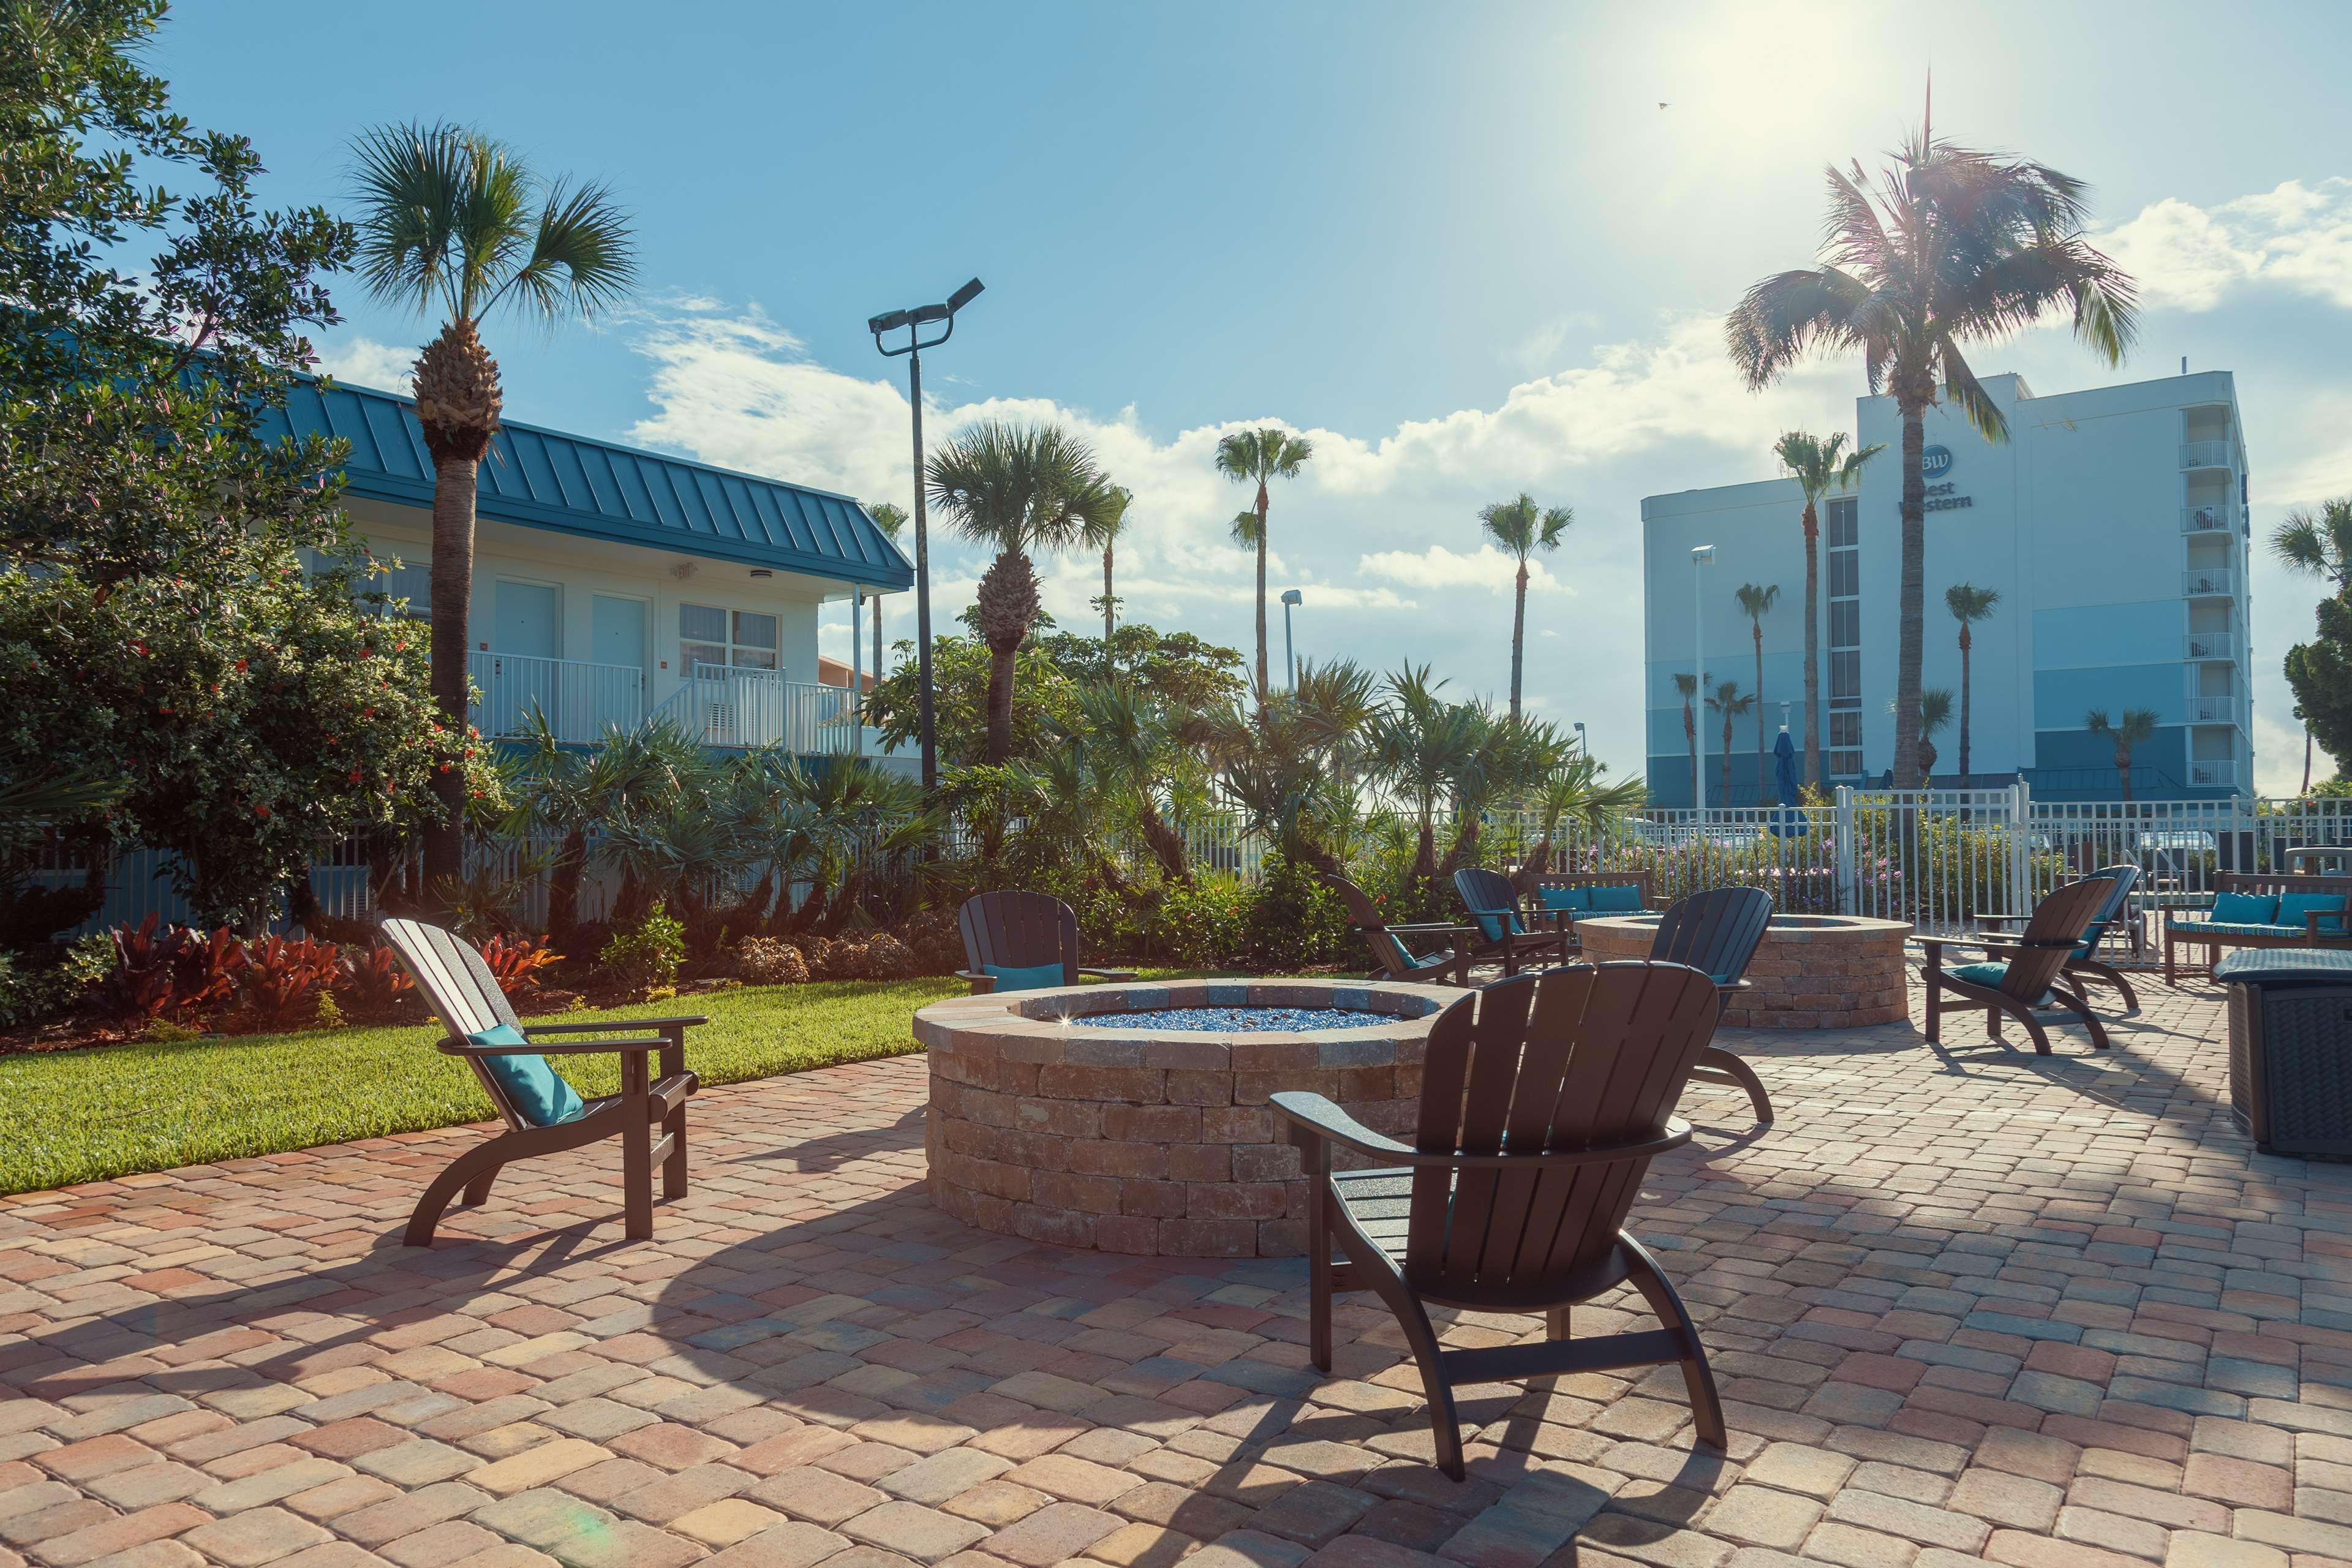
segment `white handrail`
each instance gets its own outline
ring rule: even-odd
[[[642,668],[488,651],[476,651],[468,655],[468,677],[480,696],[472,711],[472,721],[487,737],[510,737],[525,734],[531,713],[541,715],[558,741],[572,744],[593,744],[610,728],[635,730],[646,717],[646,677]]]

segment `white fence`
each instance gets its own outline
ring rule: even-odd
[[[478,651],[468,655],[468,676],[482,698],[472,709],[471,721],[485,735],[508,738],[523,734],[531,713],[541,715],[559,742],[585,745],[599,741],[608,728],[634,731],[646,718],[646,677],[638,668]]]
[[[698,663],[680,689],[656,710],[656,715],[676,723],[703,744],[736,748],[772,746],[802,755],[849,754],[860,749],[859,696],[846,688],[786,680],[779,672]]]

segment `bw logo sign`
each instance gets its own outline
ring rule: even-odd
[[[1921,470],[1924,478],[1936,479],[1944,476],[1952,468],[1953,458],[1949,448],[1941,445],[1928,446],[1922,451]]]

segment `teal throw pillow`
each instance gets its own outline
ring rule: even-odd
[[[577,1092],[553,1070],[543,1055],[525,1055],[477,1058],[500,1087],[521,1118],[531,1126],[545,1127],[572,1121],[584,1113],[585,1106]],[[522,1033],[513,1026],[500,1025],[467,1036],[469,1044],[489,1047],[522,1046],[528,1043]]]
[[[1029,966],[982,965],[982,971],[994,978],[994,992],[1003,993],[1056,987],[1065,984],[1065,969],[1059,962],[1046,964]]]
[[[2228,924],[2265,924],[2277,923],[2280,901],[2278,897],[2224,891],[2216,894],[2210,915],[2212,921]]]
[[[2314,912],[2331,917],[2320,920],[2317,929],[2322,934],[2345,932],[2346,898],[2342,895],[2320,894],[2288,894],[2281,898],[2275,923],[2305,930],[2305,913]]]
[[[1557,888],[1547,887],[1538,889],[1542,906],[1546,910],[1580,912],[1591,910],[1591,889],[1582,887]]]
[[[1591,889],[1591,909],[1597,913],[1634,913],[1643,910],[1642,894],[1638,885],[1595,888]]]

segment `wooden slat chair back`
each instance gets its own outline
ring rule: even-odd
[[[1729,887],[1705,890],[1677,902],[1664,914],[1649,956],[1654,961],[1685,963],[1711,975],[1726,1001],[1746,985],[1744,976],[1773,915],[1770,896],[1755,888]],[[1747,1091],[1758,1120],[1769,1125],[1774,1119],[1769,1094],[1748,1062],[1719,1045],[1710,1044],[1692,1075],[1696,1081],[1731,1084]]]
[[[387,919],[379,932],[404,964],[448,1034],[438,1048],[467,1059],[508,1129],[461,1154],[430,1184],[412,1213],[404,1236],[406,1246],[430,1246],[441,1215],[454,1199],[472,1207],[486,1201],[499,1170],[514,1161],[575,1149],[615,1136],[622,1141],[625,1233],[634,1240],[652,1236],[654,1166],[660,1165],[664,1197],[684,1197],[688,1184],[686,1107],[699,1080],[684,1064],[685,1030],[707,1021],[699,1016],[522,1026],[488,966],[470,945],[442,928],[412,920]],[[616,1053],[621,1058],[620,1093],[584,1101],[577,1115],[548,1125],[534,1125],[487,1065],[491,1057],[518,1058]],[[467,1038],[503,1025],[514,1028],[525,1040],[520,1046],[477,1045]],[[606,1033],[622,1037],[585,1040],[565,1037]],[[658,1052],[661,1077],[654,1078],[650,1059]]]
[[[1480,941],[1468,956],[1474,963],[1490,958],[1500,959],[1506,976],[1516,974],[1521,953],[1549,953],[1555,963],[1568,962],[1567,934],[1559,931],[1528,931],[1521,919],[1517,891],[1508,879],[1495,871],[1480,868],[1463,868],[1453,874],[1456,892],[1479,931]]]
[[[1352,928],[1362,936],[1380,967],[1366,977],[1423,984],[1449,981],[1457,985],[1468,985],[1468,955],[1476,929],[1443,922],[1390,924],[1370,897],[1353,881],[1333,873],[1322,873],[1321,879],[1341,900]],[[1403,942],[1402,935],[1444,935],[1453,945],[1444,952],[1416,957]]]
[[[2063,886],[2040,900],[2021,937],[1926,938],[1914,941],[1927,954],[1923,975],[1926,1007],[1926,1038],[1940,1043],[1940,1021],[1947,994],[1985,1009],[1989,1037],[1999,1041],[2004,1015],[2024,1025],[2039,1054],[2050,1055],[2050,1039],[2034,1010],[2053,1005],[2071,1013],[2087,1028],[2095,1049],[2108,1049],[2108,1042],[2097,1017],[2074,990],[2057,982],[2113,889],[2113,879],[2100,875]],[[1946,969],[1942,955],[1948,947],[1979,948],[1995,956],[1986,962]]]
[[[1331,1297],[1350,1289],[1373,1289],[1397,1316],[1425,1384],[1440,1468],[1458,1481],[1465,1471],[1452,1390],[1456,1385],[1670,1363],[1682,1368],[1702,1439],[1721,1447],[1726,1434],[1715,1385],[1689,1314],[1653,1258],[1622,1228],[1652,1158],[1689,1141],[1690,1126],[1670,1113],[1712,1033],[1719,1005],[1712,979],[1691,967],[1648,962],[1562,967],[1495,984],[1449,1006],[1431,1026],[1413,1141],[1409,1145],[1362,1127],[1323,1096],[1286,1091],[1271,1097],[1315,1190],[1309,1213],[1310,1357],[1320,1371],[1331,1370]],[[1486,1349],[1443,1350],[1425,1311],[1430,1303],[1484,1312],[1546,1312],[1545,1341]],[[1570,1339],[1569,1309],[1630,1280],[1663,1324],[1659,1330]],[[1397,1168],[1337,1171],[1331,1157],[1345,1149]],[[1348,1262],[1331,1261],[1335,1242]]]
[[[2128,1011],[2137,1011],[2137,996],[2126,976],[2097,956],[2104,942],[2117,921],[2128,919],[2129,900],[2141,873],[2138,865],[2120,862],[2090,874],[2094,879],[2106,879],[2111,886],[2081,942],[2062,968],[2062,978],[2071,984],[2078,999],[2088,1001],[2084,981],[2095,979],[2117,989]]]
[[[1080,968],[1080,933],[1076,913],[1066,902],[1050,895],[1018,889],[983,892],[967,900],[959,911],[958,923],[967,959],[967,970],[961,974],[976,994],[993,992],[996,979],[987,972],[989,966],[1026,969],[1058,963],[1063,970],[1062,984],[1076,985],[1084,978],[1117,980],[1134,979],[1133,973]]]

